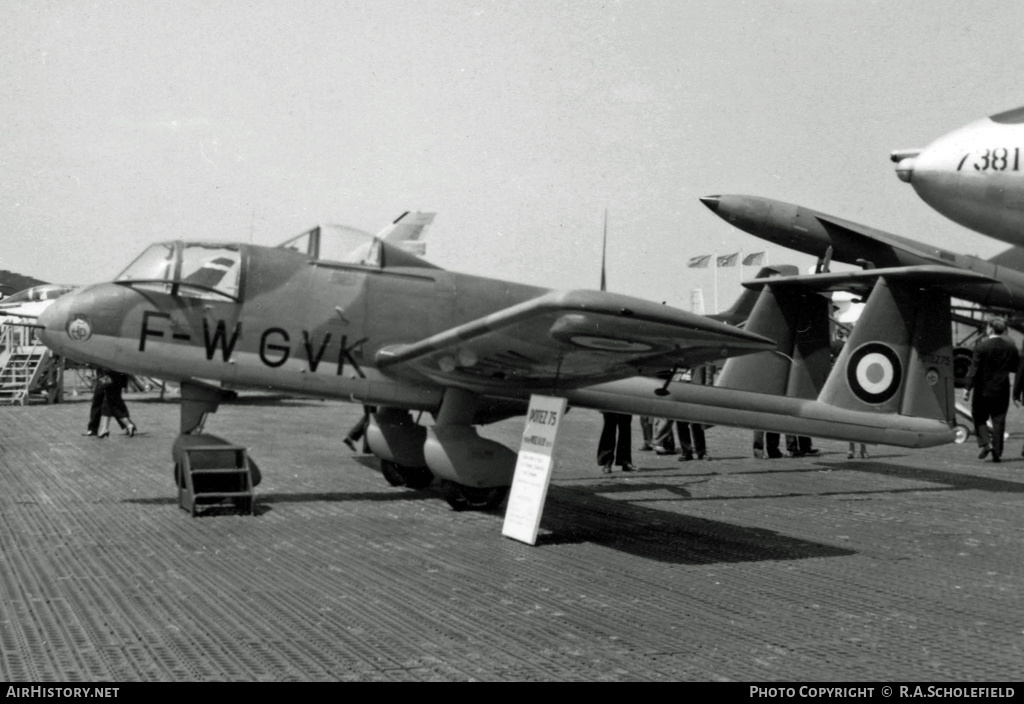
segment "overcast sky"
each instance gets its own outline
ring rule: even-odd
[[[712,306],[713,272],[685,268],[690,256],[764,251],[767,244],[726,225],[697,200],[708,193],[745,193],[785,200],[969,254],[991,256],[1006,246],[962,228],[930,210],[895,174],[888,156],[892,149],[918,147],[971,120],[1022,105],[1024,3],[950,0],[724,1],[323,0],[193,2],[0,0],[0,124],[4,137],[0,158],[0,267],[53,282],[89,283],[111,278],[151,242],[182,238],[275,244],[322,221],[376,231],[407,209],[439,212],[427,238],[427,258],[448,268],[556,288],[598,287],[604,210],[609,210],[608,279],[611,290],[688,307],[692,288],[702,288]],[[737,292],[738,268],[719,271],[722,302]],[[771,262],[809,265],[810,258],[768,246]]]

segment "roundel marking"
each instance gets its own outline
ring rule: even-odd
[[[903,374],[901,361],[895,351],[887,345],[875,342],[863,345],[853,352],[847,364],[847,378],[850,388],[858,398],[867,403],[876,404],[882,403],[892,398],[900,388]]]

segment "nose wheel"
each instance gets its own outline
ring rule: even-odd
[[[968,427],[962,424],[958,424],[955,429],[955,435],[954,442],[957,444],[962,444],[970,438],[971,433]]]

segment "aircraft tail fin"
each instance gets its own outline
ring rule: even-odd
[[[707,317],[733,325],[740,325],[744,323],[752,312],[758,296],[758,291],[749,289],[744,289],[731,307],[720,313],[708,315]],[[790,276],[799,274],[799,269],[793,265],[781,264],[783,265],[766,266],[761,268],[755,278],[759,279],[774,276]]]
[[[790,287],[765,286],[759,293],[744,327],[746,331],[765,336],[777,342],[776,350],[727,359],[716,386],[798,398],[816,398],[828,375],[830,360],[829,311],[830,300],[816,292]]]
[[[377,237],[382,240],[398,246],[418,256],[424,256],[426,247],[425,243],[420,241],[428,228],[436,216],[436,212],[407,211],[378,233]]]
[[[937,266],[920,266],[756,280],[746,285],[762,289],[746,329],[777,340],[778,351],[730,359],[720,375],[718,386],[807,399],[838,409],[924,418],[955,423],[954,384],[949,293],[966,282],[977,283],[991,280],[977,273]],[[822,293],[848,289],[868,298],[863,313],[829,371],[828,299]]]
[[[881,277],[873,288],[861,317],[836,359],[834,369],[818,398],[824,403],[841,408],[955,421],[953,357],[949,293],[933,286],[923,290]]]

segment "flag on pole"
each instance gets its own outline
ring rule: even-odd
[[[764,262],[765,252],[760,252],[756,253],[750,254],[743,258],[742,265],[747,266],[759,266]]]
[[[702,255],[691,258],[688,263],[688,268],[707,268],[711,259],[711,255]]]
[[[728,267],[735,266],[738,259],[739,253],[735,253],[727,255],[718,256],[716,262],[718,267]]]

